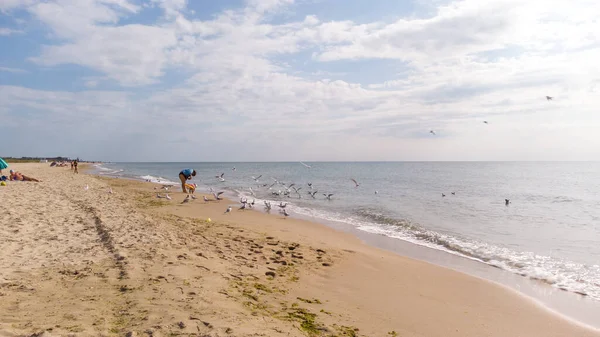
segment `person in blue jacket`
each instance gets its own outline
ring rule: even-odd
[[[196,176],[196,171],[193,169],[185,168],[187,169],[183,169],[179,174],[179,177],[181,181],[182,185],[182,190],[185,194],[186,190],[186,184],[187,180],[191,180],[193,176]]]

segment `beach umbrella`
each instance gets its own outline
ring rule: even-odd
[[[1,157],[0,160],[0,170],[3,170],[7,168],[8,166],[8,165]]]

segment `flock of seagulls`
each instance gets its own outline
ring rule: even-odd
[[[295,183],[287,184],[272,177],[274,183],[268,184],[264,183],[260,185],[260,180],[264,175],[251,176],[251,178],[258,186],[270,191],[272,196],[291,198],[293,195],[300,199],[302,198],[301,190],[304,188],[297,185]],[[168,191],[176,185],[167,185],[165,184],[160,187],[155,187],[156,190],[164,190],[164,195],[159,191],[156,193],[156,197],[160,199],[173,200]],[[240,205],[237,211],[242,211],[255,208],[256,203],[256,198],[249,202],[247,198],[240,198]],[[225,191],[215,191],[211,186],[209,190],[214,199],[207,198],[207,196],[203,196],[203,201],[206,203],[213,201],[218,201],[223,200],[222,195]],[[284,219],[291,215],[286,208],[289,203],[281,201],[277,206],[280,214],[284,216]],[[313,183],[307,182],[308,194],[311,198],[316,199],[319,191],[313,187]],[[264,200],[264,209],[267,213],[271,213],[272,207],[271,202]],[[197,198],[192,194],[188,194],[181,203],[186,204]],[[325,200],[331,200],[335,193],[321,193]],[[225,173],[213,176],[221,182],[225,182]],[[350,180],[356,189],[361,185],[356,179],[352,178]],[[228,206],[223,214],[231,214],[233,210],[232,206]],[[248,189],[251,195],[256,196],[255,191],[251,186]],[[299,162],[308,169],[313,168],[309,165]],[[230,170],[236,171],[235,166]],[[375,194],[379,193],[375,190]],[[109,192],[112,193],[112,188]]]
[[[295,183],[287,184],[275,178],[271,178],[274,182],[270,184],[266,183],[260,184],[260,180],[264,175],[251,176],[251,178],[259,187],[265,188],[267,191],[271,191],[271,195],[277,197],[286,197],[290,198],[294,194],[298,199],[302,199],[301,191],[303,187],[297,186]],[[238,211],[242,211],[255,208],[256,203],[256,198],[250,202],[247,198],[241,197]],[[212,200],[203,195],[203,200],[205,203],[223,200],[222,195],[224,191],[216,191],[210,186],[210,192],[214,198]],[[280,214],[284,216],[284,219],[291,216],[286,207],[289,203],[281,201],[277,206]],[[316,199],[319,192],[315,187],[312,182],[307,182],[308,189],[307,193],[312,199]],[[172,200],[168,193],[169,189],[176,185],[162,185],[159,189],[165,190],[165,195],[157,194],[157,198]],[[272,209],[272,205],[270,201],[263,201],[265,212],[270,213]],[[187,203],[197,198],[192,194],[187,194],[182,204]],[[349,178],[349,181],[353,183],[355,189],[362,185],[354,178]],[[326,200],[332,200],[334,193],[321,193]],[[221,182],[225,182],[225,172],[214,177]],[[230,204],[225,210],[224,214],[231,214],[233,209]],[[255,191],[251,186],[247,189],[254,198],[256,196]],[[301,162],[300,162],[307,170],[313,167]],[[507,206],[511,203],[509,199],[505,199],[505,205]],[[436,135],[435,131],[431,129],[430,134]],[[442,198],[446,197],[446,193],[441,193]],[[552,100],[552,97],[546,96],[547,100]],[[376,189],[373,194],[377,195],[379,193]],[[452,191],[451,195],[455,196],[456,192]],[[236,171],[235,166],[230,170]],[[113,193],[111,188],[108,193]],[[487,120],[482,122],[488,124]],[[87,191],[88,187],[86,184],[85,188]]]

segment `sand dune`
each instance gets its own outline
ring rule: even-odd
[[[184,205],[182,193],[172,193],[173,200],[156,199],[152,184],[72,174],[68,168],[52,168],[42,164],[12,165],[25,174],[42,179],[41,183],[12,182],[0,189],[3,211],[0,217],[0,312],[0,337],[38,334],[92,336],[113,335],[280,336],[599,336],[597,332],[581,328],[547,312],[513,292],[491,283],[456,272],[399,256],[364,245],[355,238],[318,224],[251,211],[235,211],[228,215],[222,214],[231,200],[205,203],[200,198]]]

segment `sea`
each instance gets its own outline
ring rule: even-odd
[[[600,163],[596,162],[281,162],[229,163],[105,163],[96,166],[97,174],[149,181],[160,184],[179,184],[178,173],[184,168],[194,168],[199,174],[191,181],[198,184],[199,191],[221,191],[234,200],[245,197],[261,206],[266,199],[274,205],[283,202],[288,203],[287,211],[292,215],[338,224],[359,231],[415,244],[489,265],[600,302]]]

